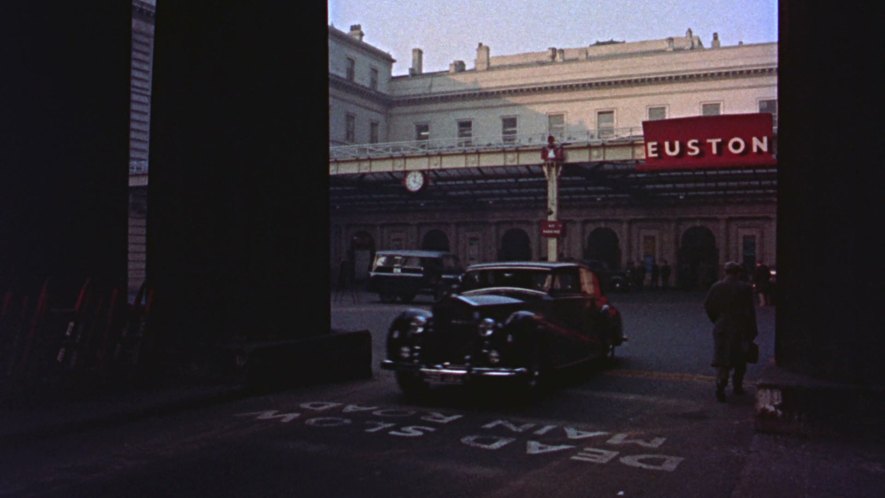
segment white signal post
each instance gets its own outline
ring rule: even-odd
[[[547,208],[547,221],[558,221],[558,179],[561,172],[562,164],[556,161],[547,161],[544,166],[545,175],[547,179],[547,187],[548,199]],[[558,236],[548,237],[547,247],[548,251],[547,258],[549,262],[556,262],[558,258]]]
[[[548,196],[547,209],[547,219],[550,223],[558,221],[558,180],[561,173],[562,164],[564,160],[564,156],[561,144],[556,144],[554,136],[549,136],[547,145],[542,148],[541,155],[544,161],[544,173],[547,180],[547,192]],[[558,259],[558,240],[559,236],[550,236],[548,239],[548,249],[547,260],[555,263]]]

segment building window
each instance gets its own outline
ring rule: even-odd
[[[352,114],[346,114],[346,133],[345,140],[350,143],[354,143],[356,141],[355,137],[356,133],[356,116]]]
[[[548,114],[548,135],[552,135],[560,141],[565,140],[565,115],[560,113],[561,114]]]
[[[701,116],[716,116],[721,114],[721,103],[703,103],[701,109]]]
[[[515,143],[517,135],[517,117],[505,117],[501,119],[502,125],[502,141],[505,143]]]
[[[464,147],[472,145],[472,121],[467,120],[457,121],[457,128],[458,146]]]
[[[346,63],[346,79],[349,81],[355,81],[355,60],[351,58],[347,58]]]
[[[648,108],[648,121],[662,120],[666,119],[666,107],[662,106],[654,106]]]
[[[614,111],[601,111],[597,113],[597,132],[599,138],[606,138],[614,135]]]
[[[379,134],[380,126],[379,122],[375,121],[370,121],[370,132],[369,143],[379,143]]]
[[[374,90],[378,90],[379,71],[374,67],[370,69],[370,88]]]
[[[424,141],[429,140],[430,136],[430,127],[428,123],[415,124],[415,140]]]
[[[760,100],[759,103],[759,113],[770,113],[772,116],[773,126],[777,128],[777,100]]]

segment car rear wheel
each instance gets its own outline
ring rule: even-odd
[[[425,395],[429,390],[429,384],[421,378],[418,374],[406,372],[396,372],[395,375],[397,383],[405,396],[409,398],[415,398]]]

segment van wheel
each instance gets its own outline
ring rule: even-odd
[[[414,300],[415,296],[415,294],[402,294],[401,293],[400,298],[403,303],[410,303]]]
[[[395,295],[387,293],[383,293],[378,295],[382,303],[392,303],[395,301],[396,297]]]

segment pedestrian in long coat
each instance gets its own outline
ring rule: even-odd
[[[711,287],[704,302],[704,308],[709,318],[714,324],[713,332],[714,352],[711,365],[717,369],[716,396],[719,401],[725,401],[725,388],[728,383],[729,374],[733,369],[732,386],[735,394],[743,394],[743,380],[746,370],[747,351],[758,334],[752,285],[741,279],[742,268],[737,262],[730,262],[725,264],[725,276]]]

